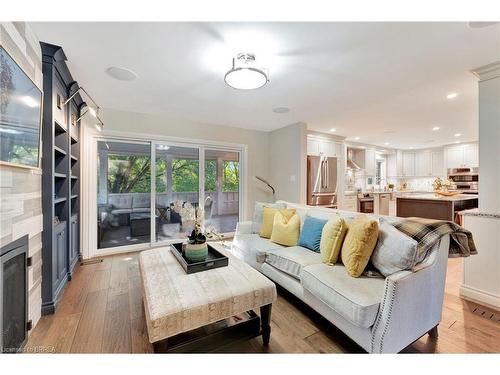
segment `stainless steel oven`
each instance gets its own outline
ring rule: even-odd
[[[362,213],[374,213],[374,198],[372,194],[359,194],[358,197],[358,211]]]
[[[463,193],[470,194],[478,194],[479,182],[479,168],[449,168],[448,171],[448,179],[453,181],[459,191]]]

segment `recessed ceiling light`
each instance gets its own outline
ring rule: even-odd
[[[392,134],[398,132],[394,130],[384,130],[383,133],[386,134]]]
[[[360,138],[361,137],[357,136],[356,135],[355,140],[359,140]]]
[[[431,129],[434,131],[436,131],[440,130],[440,127],[439,126],[435,126]]]
[[[381,152],[387,152],[387,150],[386,149],[382,149]]]
[[[451,93],[447,95],[446,98],[449,99],[454,99],[459,95],[456,93]]]
[[[454,136],[456,137],[460,137],[461,135],[461,133],[455,133]]]
[[[335,128],[331,128],[330,131],[332,132],[336,132],[336,129]]]
[[[273,108],[272,112],[273,110],[274,113],[281,114],[289,113],[290,111],[291,110],[287,107],[275,107],[277,108]]]
[[[133,81],[133,80],[137,79],[138,75],[136,73],[129,69],[121,67],[116,67],[112,66],[107,69],[106,72],[109,76],[118,80],[125,81]]]
[[[414,149],[414,147],[412,146],[410,146],[409,149]]]
[[[385,142],[384,145],[389,145],[390,143],[389,142]]]
[[[456,144],[459,144],[461,142],[459,141],[455,141]]]
[[[424,141],[424,143],[432,143],[435,141],[433,140],[428,140]]]

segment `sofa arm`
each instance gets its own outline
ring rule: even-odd
[[[397,353],[435,327],[441,319],[449,245],[449,236],[444,236],[426,262],[426,267],[421,269],[417,272],[405,271],[398,272],[386,278],[384,296],[374,325],[372,329],[371,353]]]
[[[242,234],[251,234],[252,232],[252,226],[253,222],[251,221],[247,221],[243,222],[238,222],[237,225],[235,235]]]

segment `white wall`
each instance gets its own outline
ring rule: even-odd
[[[239,128],[208,124],[180,121],[163,115],[145,114],[121,111],[109,109],[103,109],[101,113],[105,128],[104,134],[111,134],[115,132],[136,133],[142,137],[146,134],[157,136],[184,138],[195,141],[200,140],[240,144],[247,145],[247,166],[246,175],[247,187],[245,193],[245,219],[252,218],[254,201],[272,201],[272,195],[266,187],[260,182],[255,180],[253,176],[257,175],[267,179],[269,175],[269,154],[268,147],[269,133],[265,132],[248,130]]]
[[[304,123],[297,123],[276,130],[269,133],[269,157],[270,173],[269,180],[276,190],[276,199],[285,201],[305,203],[306,199],[307,138],[307,125]]]

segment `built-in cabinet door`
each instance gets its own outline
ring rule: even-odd
[[[374,176],[376,173],[376,153],[374,149],[366,149],[365,152],[365,171],[366,175],[370,176]]]
[[[332,143],[326,140],[319,140],[318,142],[319,154],[327,156],[331,156],[332,150],[331,152],[331,147]]]
[[[449,168],[456,168],[463,167],[464,165],[464,156],[463,147],[461,146],[453,146],[455,147],[450,147],[446,148],[446,167]]]
[[[308,137],[307,140],[307,154],[316,156],[319,155],[319,142],[315,139]]]
[[[430,151],[421,151],[415,154],[415,175],[418,176],[428,176],[432,175],[432,156]]]
[[[446,175],[444,168],[444,164],[443,151],[439,150],[440,151],[432,151],[432,175],[436,177],[442,177]]]
[[[415,153],[404,152],[403,157],[403,175],[408,177],[415,176]]]
[[[464,166],[469,167],[478,167],[478,145],[476,144],[465,144],[464,146],[463,144],[464,156]]]
[[[74,264],[75,261],[79,254],[79,244],[78,225],[78,221],[77,217],[72,217],[71,222],[71,244],[69,254],[70,252],[70,265]]]
[[[395,154],[389,154],[387,157],[387,177],[396,177],[398,176],[397,169],[397,155]]]
[[[60,222],[54,230],[53,238],[52,261],[52,271],[53,291],[59,290],[61,283],[65,281],[67,268],[66,266],[67,254],[66,222]]]

